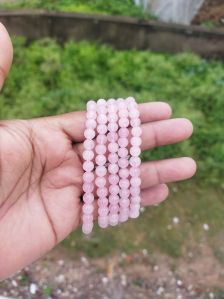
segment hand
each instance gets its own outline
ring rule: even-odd
[[[82,192],[82,155],[84,135],[85,112],[75,112],[63,115],[29,120],[0,121],[0,238],[1,242],[0,251],[0,279],[5,278],[45,254],[72,231],[79,226],[82,206],[81,198]],[[171,109],[167,103],[154,102],[139,105],[142,124],[142,151],[157,146],[179,142],[189,137],[192,133],[192,124],[187,119],[171,119]],[[142,205],[149,205],[161,202],[168,196],[168,188],[166,183],[177,181],[189,178],[194,174],[196,169],[195,162],[189,158],[177,158],[143,163],[141,167],[142,189]],[[0,51],[0,83],[3,82],[9,70],[12,58],[12,50],[10,40],[3,26],[0,26],[0,45],[4,45]]]

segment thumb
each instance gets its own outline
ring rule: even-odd
[[[13,55],[13,48],[11,40],[8,33],[6,29],[2,23],[0,23],[0,91],[8,74],[12,63]]]

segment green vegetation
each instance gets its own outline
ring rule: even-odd
[[[83,109],[87,100],[101,98],[135,96],[139,102],[158,100],[165,100],[172,105],[174,116],[190,118],[194,122],[195,131],[193,137],[189,141],[175,145],[163,147],[144,153],[143,159],[154,159],[179,156],[192,156],[198,161],[198,172],[196,178],[189,182],[172,187],[170,199],[160,207],[152,207],[136,221],[130,221],[117,229],[110,228],[105,231],[96,228],[91,238],[85,238],[79,230],[64,241],[64,246],[72,248],[72,252],[83,252],[91,256],[101,256],[109,253],[116,248],[127,252],[145,247],[151,252],[160,250],[176,257],[180,255],[183,247],[189,238],[197,242],[208,242],[212,247],[218,259],[223,260],[224,253],[219,249],[224,247],[220,242],[224,239],[219,237],[224,226],[223,207],[224,139],[223,129],[224,89],[224,63],[219,61],[206,61],[193,54],[187,53],[174,55],[158,54],[146,51],[118,51],[105,46],[84,42],[80,43],[68,42],[62,47],[52,40],[46,39],[27,45],[23,38],[14,40],[15,53],[14,64],[9,78],[0,97],[2,118],[27,118],[54,114]],[[173,225],[173,217],[179,217],[179,224]],[[203,223],[209,224],[209,232],[203,229]],[[210,187],[215,184],[216,189]]]
[[[59,11],[77,12],[98,13],[117,15],[137,17],[144,18],[153,18],[149,13],[144,12],[142,8],[135,5],[133,0],[112,0],[114,1],[106,0],[45,0],[18,0],[16,1],[6,1],[0,5],[0,9],[16,9],[20,8],[24,9],[41,9]]]

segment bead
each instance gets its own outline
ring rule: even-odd
[[[93,139],[95,136],[95,131],[92,129],[85,129],[84,134],[85,138],[88,139]]]
[[[91,193],[93,191],[94,187],[93,183],[89,183],[85,182],[83,184],[83,191],[86,193]]]
[[[120,118],[118,122],[120,127],[123,128],[127,128],[129,126],[129,122],[128,118]]]
[[[128,139],[126,138],[122,138],[124,137],[120,138],[119,137],[118,142],[119,146],[123,148],[127,147],[128,143]]]
[[[101,105],[97,107],[97,110],[98,114],[105,114],[107,111],[106,105]]]
[[[94,152],[91,150],[85,150],[83,153],[83,159],[87,161],[91,161],[92,160],[94,156]]]
[[[141,162],[141,159],[138,157],[131,157],[129,161],[130,165],[134,167],[136,167],[140,166]]]
[[[107,116],[104,114],[99,114],[97,118],[98,123],[101,124],[106,124],[107,122]]]
[[[139,217],[140,211],[138,210],[133,210],[131,209],[129,213],[129,217],[131,218],[135,218]]]
[[[130,184],[134,187],[139,187],[141,184],[141,179],[138,177],[132,177],[130,181]]]
[[[107,126],[104,124],[100,124],[97,126],[97,130],[98,134],[102,134],[100,135],[106,134],[107,130]]]
[[[107,102],[108,106],[113,105],[116,103],[116,100],[112,98],[110,98],[110,100],[109,98]]]
[[[119,206],[116,204],[112,204],[114,205],[110,205],[109,210],[110,213],[113,214],[117,214],[119,211]]]
[[[115,153],[110,153],[108,156],[108,161],[112,164],[116,164],[118,161],[118,155]]]
[[[129,164],[129,162],[127,158],[121,158],[118,160],[118,164],[120,168],[127,168]]]
[[[110,142],[116,142],[118,138],[118,134],[115,132],[109,132],[107,135],[107,140]]]
[[[83,214],[83,215],[82,219],[83,223],[89,223],[93,222],[93,215],[91,214]]]
[[[101,207],[107,207],[108,206],[108,202],[109,202],[107,198],[105,197],[101,197],[103,198],[99,198],[97,202],[98,202],[98,206]]]
[[[97,188],[97,191],[96,192],[98,197],[106,197],[108,194],[108,189],[105,187],[101,187],[103,188]]]
[[[118,224],[119,217],[118,214],[110,214],[109,217],[109,224],[112,226],[114,226]]]
[[[140,168],[138,167],[130,167],[129,171],[131,176],[134,177],[139,177],[140,175]]]
[[[115,195],[117,195],[118,194],[120,189],[118,185],[110,185],[109,190],[110,194]]]
[[[131,203],[134,204],[141,203],[141,197],[139,196],[133,196],[135,197],[131,197]]]
[[[141,124],[141,122],[139,118],[134,118],[130,120],[130,123],[132,127],[139,127]]]
[[[130,192],[130,190],[128,189],[120,189],[119,193],[121,198],[125,198],[123,199],[128,198],[129,198]]]
[[[96,108],[96,102],[92,100],[91,100],[89,101],[88,101],[86,106],[87,108],[87,110],[95,110]]]
[[[127,189],[129,187],[130,183],[128,179],[120,179],[119,184],[119,186],[123,189]]]
[[[99,155],[104,155],[106,152],[106,146],[101,144],[97,144],[95,148],[96,153]]]
[[[134,98],[132,97],[127,97],[126,100],[125,100],[128,105],[132,104],[136,104],[136,102]]]
[[[97,155],[95,159],[95,161],[97,165],[101,166],[105,165],[106,161],[106,157],[103,155]]]
[[[92,171],[94,169],[94,165],[92,161],[85,161],[83,164],[83,169],[88,172]]]
[[[86,124],[86,128],[95,129],[96,127],[96,121],[93,119],[87,119]]]
[[[97,104],[98,106],[102,105],[106,105],[106,103],[105,99],[99,99],[97,100]]]
[[[99,216],[98,221],[98,223],[99,227],[104,228],[106,228],[108,225],[108,216]]]
[[[92,150],[94,148],[95,142],[93,140],[87,139],[86,139],[83,144],[84,148],[88,150]]]
[[[96,119],[97,114],[96,111],[87,111],[86,116],[87,119]]]
[[[108,144],[108,148],[109,152],[114,153],[116,153],[117,152],[119,147],[117,143],[113,142]]]
[[[130,209],[135,210],[139,210],[140,208],[140,203],[132,203],[131,201],[130,208]]]
[[[112,122],[108,123],[108,131],[112,132],[116,132],[118,129],[118,124],[115,122]]]
[[[132,137],[130,141],[131,145],[134,146],[140,146],[142,142],[141,138],[139,137]]]
[[[93,172],[85,172],[83,175],[83,181],[89,183],[90,183],[94,180],[94,176]]]
[[[93,227],[93,223],[84,223],[82,226],[82,230],[84,234],[90,234],[92,231]]]
[[[119,170],[119,174],[120,178],[124,179],[128,177],[129,175],[129,170],[126,168],[121,169]]]
[[[112,185],[117,185],[119,182],[119,176],[116,174],[110,174],[108,178],[109,183]]]
[[[112,114],[116,115],[117,110],[117,106],[115,105],[108,105],[108,114]]]
[[[136,137],[137,137],[141,136],[142,132],[142,131],[141,127],[133,127],[131,130],[132,135]]]
[[[101,188],[105,186],[106,184],[106,179],[103,177],[98,177],[95,179],[95,183],[97,187]]]
[[[127,158],[128,154],[128,152],[127,148],[120,148],[119,147],[118,152],[119,157],[123,158]]]
[[[141,151],[140,147],[136,146],[132,146],[130,149],[130,154],[134,157],[136,157],[140,155]]]
[[[130,203],[129,199],[125,199],[121,198],[119,202],[120,207],[127,208],[125,207],[129,207]]]
[[[117,164],[109,164],[108,168],[108,172],[112,174],[116,174],[119,170],[119,168]]]
[[[100,144],[106,144],[107,143],[107,139],[106,135],[102,134],[99,134],[96,138],[97,143]]]
[[[130,187],[130,192],[132,196],[139,196],[141,191],[140,188],[141,187],[132,187],[134,186]]]
[[[122,222],[120,223],[127,221],[129,216],[129,212],[127,213],[120,213],[119,216],[119,222]]]
[[[100,207],[98,210],[98,215],[103,216],[107,216],[109,211],[108,207]]]
[[[119,203],[119,196],[117,195],[112,195],[112,193],[109,197],[109,202],[112,206],[114,204],[115,206],[115,204]]]
[[[104,166],[97,166],[95,170],[96,175],[99,177],[104,177],[106,175],[107,171],[106,167]]]
[[[132,118],[137,118],[141,115],[140,114],[138,109],[131,109],[129,113],[129,117]]]
[[[84,203],[89,204],[91,204],[94,200],[94,195],[91,193],[86,193],[83,195],[83,199]]]
[[[120,128],[118,132],[119,136],[123,138],[130,136],[129,135],[129,130],[126,128]]]
[[[83,213],[86,214],[92,214],[93,210],[94,210],[94,206],[91,204],[84,204],[82,208]]]
[[[127,109],[120,109],[118,113],[119,115],[119,117],[123,118],[127,118],[129,114]]]

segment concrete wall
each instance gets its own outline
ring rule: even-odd
[[[224,58],[224,31],[218,30],[209,30],[202,28],[193,26],[173,25],[163,23],[155,21],[146,21],[125,17],[115,17],[111,16],[79,14],[64,13],[30,12],[19,11],[17,12],[0,12],[0,20],[8,29],[11,35],[24,35],[30,40],[49,36],[55,38],[61,42],[68,40],[81,41],[79,40],[97,41],[114,46],[119,49],[128,49],[132,48],[139,49],[147,49],[160,52],[169,52],[173,53],[185,51],[190,51],[206,57],[211,57]]]

